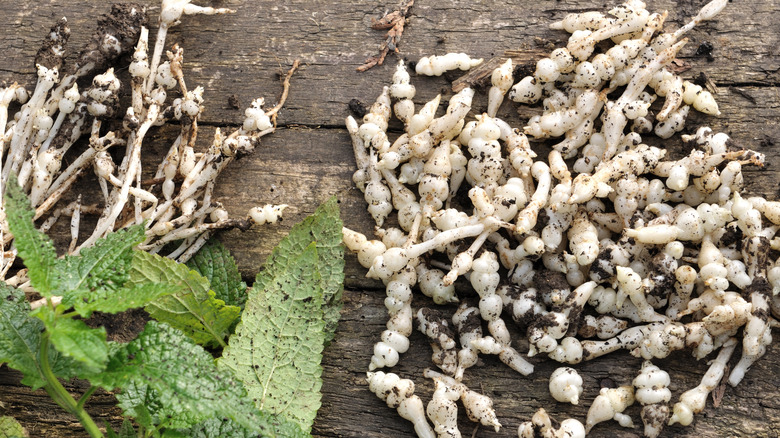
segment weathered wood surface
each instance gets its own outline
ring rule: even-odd
[[[280,128],[252,155],[233,164],[218,186],[218,194],[232,214],[244,214],[252,204],[287,203],[293,207],[282,224],[242,233],[230,231],[221,238],[235,254],[244,277],[252,278],[271,249],[291,227],[331,194],[339,197],[346,226],[368,233],[372,229],[360,192],[353,188],[350,178],[354,164],[343,122],[349,100],[355,97],[369,104],[391,77],[397,58],[390,56],[385,65],[359,74],[354,69],[377,52],[383,33],[369,29],[370,21],[397,6],[395,2],[295,0],[282,2],[233,0],[212,2],[239,11],[227,17],[188,17],[170,34],[169,43],[179,42],[185,49],[188,84],[205,86],[207,102],[202,124],[212,126],[239,122],[243,113],[228,106],[228,96],[236,94],[244,107],[257,95],[273,101],[279,92],[278,76],[298,57],[303,61],[279,120]],[[694,31],[681,57],[693,65],[686,78],[703,71],[718,85],[722,117],[692,116],[687,126],[705,124],[730,133],[736,142],[768,154],[768,168],[746,173],[749,191],[778,199],[780,155],[773,146],[779,139],[780,30],[772,19],[780,12],[779,1],[744,0],[730,4],[717,20]],[[417,0],[399,48],[410,61],[428,54],[463,50],[473,56],[489,58],[511,48],[528,54],[529,59],[566,40],[566,34],[547,30],[547,24],[569,12],[603,8],[615,2],[587,1],[443,1]],[[364,378],[372,347],[386,321],[381,284],[364,279],[365,270],[349,255],[343,317],[335,340],[325,352],[323,405],[313,430],[316,436],[372,437],[412,436],[412,427],[368,391]],[[518,422],[528,419],[538,407],[545,407],[557,419],[570,415],[582,419],[604,378],[627,384],[637,371],[640,361],[623,353],[580,365],[586,388],[580,406],[563,406],[549,397],[546,382],[556,364],[536,359],[537,370],[530,378],[517,375],[489,357],[469,373],[466,383],[493,397],[500,420],[506,427],[499,433],[480,427],[476,437],[514,436]],[[668,427],[662,436],[740,436],[777,437],[780,433],[780,350],[774,344],[738,388],[727,388],[721,406],[715,410],[710,402],[690,428]],[[93,29],[95,12],[107,7],[103,2],[82,2],[75,0],[0,3],[0,79],[33,83],[32,57],[52,22],[63,15],[69,18],[73,35],[70,46],[77,50]],[[3,367],[0,371],[0,399],[5,413],[18,417],[35,437],[82,436],[80,426],[51,403],[46,395],[18,386],[19,375]],[[671,373],[674,398],[696,384],[706,368],[704,361],[697,363],[684,353],[658,363]],[[405,354],[396,372],[415,379],[423,399],[431,395],[431,384],[420,378],[421,370],[430,364],[430,351],[420,335],[412,335],[413,350]],[[705,2],[697,0],[673,1],[650,1],[651,10],[669,9],[668,27],[677,27]],[[442,78],[412,78],[418,89],[416,101],[422,102],[447,89],[454,76]],[[110,408],[110,395],[94,397],[90,412],[101,419],[117,422],[120,412]],[[613,422],[597,426],[591,436],[638,436],[640,429],[621,429]],[[714,43],[713,62],[692,55],[703,41]],[[500,115],[520,124],[514,105],[504,105]],[[484,96],[476,101],[475,112],[485,108]],[[471,423],[461,422],[465,435],[471,435]],[[636,405],[627,411],[639,423]],[[666,143],[679,154],[679,141]],[[173,131],[162,129],[156,135],[164,138]],[[84,391],[78,381],[70,388]],[[140,3],[153,6],[158,2],[145,0]]]

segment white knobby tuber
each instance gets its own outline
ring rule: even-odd
[[[580,397],[583,391],[582,383],[582,379],[574,368],[567,367],[560,367],[553,371],[550,377],[549,386],[550,393],[556,401],[577,405]]]
[[[417,63],[415,69],[417,74],[431,76],[439,76],[447,71],[459,69],[464,71],[472,68],[482,63],[482,59],[473,59],[464,53],[449,53],[440,56],[434,55],[421,58]]]
[[[598,423],[612,419],[616,421],[623,427],[633,427],[633,423],[630,417],[622,412],[635,401],[633,387],[629,386],[621,386],[617,388],[602,388],[590,407],[588,411],[585,427],[587,433]]]
[[[733,338],[729,338],[724,344],[715,360],[711,362],[709,368],[702,379],[700,384],[696,387],[683,393],[680,397],[680,401],[675,404],[673,409],[673,413],[668,423],[670,425],[677,423],[686,426],[692,423],[694,414],[701,412],[704,408],[707,397],[712,390],[714,390],[724,375],[728,361],[735,349],[737,341]]]
[[[434,351],[432,358],[445,374],[428,372],[437,385],[428,412],[439,436],[458,436],[456,398],[466,402],[468,417],[498,427],[488,399],[461,386],[483,354],[492,354],[523,375],[533,371],[501,315],[508,309],[528,341],[528,356],[543,354],[559,363],[578,364],[622,349],[644,359],[663,358],[687,348],[697,360],[717,351],[719,356],[701,385],[683,396],[671,420],[689,424],[734,348],[733,336],[742,335],[742,356],[728,378],[735,385],[767,350],[780,308],[774,292],[780,290],[780,263],[773,259],[780,248],[780,202],[743,196],[745,165],[764,166],[765,155],[737,147],[728,135],[703,127],[682,138],[691,148],[686,156],[668,159],[667,150],[644,137],[669,138],[684,129],[690,109],[718,116],[717,94],[682,78],[669,67],[687,41],[683,36],[699,23],[711,19],[729,2],[714,0],[676,30],[664,30],[667,12],[650,13],[642,1],[628,0],[608,11],[570,14],[551,26],[571,33],[567,44],[537,61],[532,73],[513,83],[514,60],[502,60],[492,72],[485,66],[458,83],[445,111],[436,116],[442,96],[435,97],[414,112],[415,88],[403,62],[399,62],[391,82],[359,125],[352,117],[346,120],[358,168],[353,178],[378,226],[375,240],[344,229],[344,241],[372,277],[386,284],[389,321],[375,348],[369,369],[395,366],[408,347],[413,323],[412,296],[415,286],[436,305],[463,301],[451,320],[458,335],[459,349],[447,316],[421,306],[416,314],[419,328],[429,337]],[[635,400],[631,386],[602,390],[591,407],[585,426],[573,419],[565,420],[557,430],[543,409],[517,430],[520,437],[581,437],[598,422],[614,419],[624,426],[632,425],[624,410]],[[669,375],[647,361],[634,381],[647,436],[658,436],[669,412]],[[548,387],[556,400],[578,403],[582,381],[571,368],[561,368],[552,375]],[[419,74],[439,75],[451,69],[472,67],[478,63],[462,53],[423,58],[415,66]],[[514,102],[541,107],[523,126],[514,127],[497,116],[505,95]],[[538,158],[528,139],[551,139],[552,152]],[[475,98],[477,81],[489,78],[488,102]],[[393,113],[403,124],[403,134],[387,129]],[[175,69],[163,70],[161,80],[169,81]],[[37,124],[46,128],[50,121],[41,113]]]
[[[668,388],[670,381],[669,374],[651,363],[650,361],[645,361],[642,366],[640,374],[633,380],[633,384],[636,390],[635,395],[636,400],[643,406],[641,413],[641,417],[644,424],[644,436],[648,438],[656,438],[666,424],[670,414],[669,406],[667,404],[671,398],[671,392]]]
[[[367,379],[370,390],[387,403],[388,407],[395,408],[401,417],[413,423],[416,433],[419,438],[435,438],[437,436],[426,419],[423,404],[419,397],[414,394],[415,386],[411,380],[401,378],[397,375],[393,373],[386,373],[379,371],[377,372],[367,372]]]

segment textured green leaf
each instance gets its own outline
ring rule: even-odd
[[[209,282],[218,299],[223,300],[226,304],[243,307],[247,297],[247,284],[243,282],[234,259],[227,249],[217,240],[212,238],[205,246],[198,251],[194,257],[187,262],[188,266],[206,278]]]
[[[210,290],[208,280],[185,265],[179,264],[172,260],[142,252],[135,252],[129,281],[135,285],[154,283],[183,284],[185,289],[177,293],[159,298],[144,307],[151,317],[183,331],[197,343],[203,345],[221,345],[230,333],[235,321],[239,318],[241,310],[238,306],[228,306],[221,300],[215,298],[215,292]]]
[[[0,416],[0,438],[15,438],[26,437],[28,436],[24,429],[13,417],[7,416]]]
[[[28,275],[32,285],[43,297],[50,297],[56,288],[56,281],[54,273],[57,257],[52,240],[36,229],[33,222],[34,212],[26,195],[19,186],[15,175],[11,174],[7,184],[5,208],[10,230],[14,237],[14,244],[18,251],[18,255],[23,259],[25,265],[28,269]]]
[[[229,419],[210,418],[199,424],[187,429],[181,429],[174,431],[167,431],[163,434],[163,438],[176,438],[180,437],[193,438],[221,438],[225,437],[238,438],[254,438],[258,436],[256,432],[252,432],[233,421]],[[280,417],[262,413],[262,422],[259,424],[261,431],[259,436],[271,438],[310,438],[311,435],[304,432],[298,424]]]
[[[107,438],[137,438],[138,436],[134,428],[132,422],[125,418],[118,433],[113,431],[110,425],[106,421],[106,434]]]
[[[168,406],[164,405],[158,392],[140,379],[136,379],[129,382],[116,397],[118,401],[118,405],[123,411],[126,416],[133,417],[137,423],[147,429],[154,429],[164,421],[168,428],[186,428],[203,420],[203,415],[188,411],[181,411],[178,406]]]
[[[126,415],[134,418],[137,423],[147,429],[154,429],[164,421],[167,428],[163,436],[168,438],[181,437],[210,437],[253,438],[258,436],[257,432],[242,426],[229,418],[220,418],[212,417],[202,420],[202,416],[193,413],[187,410],[183,412],[165,405],[161,402],[159,392],[137,379],[132,381],[116,395],[118,405]],[[283,418],[258,411],[259,420],[256,425],[260,430],[260,435],[264,437],[308,437],[297,424]]]
[[[323,311],[325,320],[326,342],[330,341],[333,337],[340,315],[344,276],[344,261],[342,239],[342,222],[340,218],[337,200],[333,197],[318,207],[315,213],[293,227],[288,236],[284,238],[272,252],[267,261],[263,271],[258,275],[253,288],[250,292],[264,289],[277,275],[275,271],[285,269],[290,260],[298,255],[312,242],[316,242],[318,260],[314,268],[318,270],[321,278],[320,283],[323,295]]]
[[[149,389],[153,390],[160,406],[165,406],[167,414],[187,413],[191,420],[201,421],[214,416],[230,418],[244,427],[259,432],[260,413],[247,397],[244,388],[228,374],[217,369],[212,356],[201,347],[195,344],[181,331],[155,321],[150,321],[136,339],[116,349],[110,358],[105,371],[90,381],[107,389],[122,388],[132,388],[137,392],[146,385],[145,393],[136,400],[146,400],[149,395]],[[124,399],[125,407],[129,399]]]
[[[95,293],[87,295],[73,303],[74,308],[78,314],[84,317],[88,317],[95,311],[113,314],[121,312],[130,309],[143,307],[149,303],[159,298],[176,293],[182,290],[185,286],[178,284],[157,283],[159,284],[146,283],[119,289],[109,295],[100,293],[99,295]]]
[[[122,410],[125,415],[134,418],[137,424],[147,429],[153,429],[159,421],[152,418],[151,411],[160,409],[162,406],[155,405],[159,401],[157,397],[150,394],[152,391],[145,383],[135,380],[130,380],[124,384],[120,392],[116,393],[117,404]]]
[[[56,320],[56,325],[48,328],[51,343],[59,352],[83,364],[89,373],[98,372],[104,368],[108,358],[108,346],[105,328],[91,328],[82,321],[66,318],[61,318]]]
[[[115,232],[97,241],[93,247],[86,248],[77,256],[67,256],[57,264],[58,285],[63,289],[63,304],[74,308],[82,317],[89,317],[94,310],[109,313],[117,313],[131,308],[142,307],[153,300],[181,289],[168,284],[150,284],[133,287],[123,287],[129,278],[129,272],[133,257],[132,247],[144,240],[144,228],[139,225]]]
[[[0,282],[0,364],[7,363],[10,367],[20,371],[24,374],[28,384],[36,388],[42,386],[44,382],[38,363],[38,352],[41,332],[44,326],[40,321],[29,316],[30,305],[25,301],[23,293]]]
[[[110,233],[104,238],[97,240],[94,246],[82,249],[77,256],[70,255],[65,257],[57,267],[60,285],[63,289],[94,289],[101,288],[114,290],[120,288],[126,282],[133,255],[132,248],[145,239],[144,229],[142,225],[137,225],[129,228]]]
[[[249,394],[261,410],[289,418],[297,422],[304,431],[309,431],[321,402],[321,359],[325,336],[323,332],[321,279],[317,268],[318,260],[316,244],[312,243],[296,256],[285,256],[284,266],[274,266],[271,271],[276,275],[264,283],[264,289],[252,291],[246,305],[241,321],[219,361],[220,368],[232,370],[243,383]]]
[[[30,308],[24,297],[23,293],[0,282],[0,364],[5,363],[10,367],[23,373],[22,383],[36,389],[40,388],[46,383],[39,365],[39,347],[44,326],[40,319],[29,317]],[[56,376],[64,378],[68,378],[78,374],[79,368],[73,361],[58,354],[54,348],[50,348],[49,355],[50,363]]]

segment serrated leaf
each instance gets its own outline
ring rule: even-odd
[[[39,365],[39,347],[44,324],[38,319],[29,316],[30,308],[22,292],[0,282],[0,364],[7,362],[9,367],[17,370],[23,373],[22,383],[36,389],[44,386],[45,380]],[[72,361],[59,355],[54,348],[50,348],[49,355],[49,360],[56,376],[66,378],[71,377],[77,374],[78,368]]]
[[[117,404],[126,416],[133,417],[136,423],[146,429],[154,429],[158,421],[152,417],[151,411],[163,408],[155,404],[159,402],[158,397],[150,395],[152,391],[145,383],[135,380],[130,380],[121,389],[121,391],[116,394]]]
[[[296,256],[285,256],[285,266],[278,265],[271,271],[276,275],[264,282],[264,289],[251,292],[240,322],[218,362],[220,368],[232,370],[243,383],[249,394],[261,410],[288,418],[298,423],[304,431],[309,431],[321,402],[321,359],[325,336],[323,332],[321,279],[317,268],[318,260],[316,244],[312,243]]]
[[[136,285],[117,290],[109,295],[105,294],[89,294],[84,296],[72,304],[77,313],[83,317],[89,317],[93,312],[98,311],[105,313],[114,314],[130,309],[143,307],[149,303],[164,296],[170,295],[179,292],[185,287],[179,284],[169,284],[165,283],[155,284],[149,283]]]
[[[118,348],[112,355],[104,372],[92,379],[92,383],[107,389],[147,386],[155,392],[160,404],[171,414],[188,412],[189,417],[200,421],[213,416],[230,418],[245,427],[258,432],[259,412],[247,397],[243,387],[229,375],[217,369],[212,356],[201,347],[195,344],[181,331],[155,321],[150,321],[136,339]]]
[[[108,234],[105,238],[98,240],[93,247],[84,248],[78,256],[68,255],[56,265],[59,286],[63,289],[63,305],[71,306],[83,317],[89,317],[94,310],[109,313],[117,313],[131,308],[142,307],[156,298],[173,293],[179,289],[167,284],[147,285],[132,287],[123,287],[129,277],[129,269],[133,259],[133,247],[145,239],[144,228],[140,225]]]
[[[82,317],[89,317],[93,311],[100,310],[110,313],[116,313],[130,308],[119,305],[132,305],[128,300],[132,295],[127,295],[127,290],[123,296],[117,296],[117,293],[129,279],[130,266],[133,260],[133,247],[144,240],[144,228],[140,224],[129,228],[112,233],[96,242],[94,246],[83,249],[79,255],[68,255],[57,263],[56,268],[57,284],[62,292],[62,304],[75,308]],[[98,307],[116,309],[112,312]],[[116,296],[118,303],[111,302]],[[147,303],[142,302],[140,307]]]
[[[132,423],[127,419],[125,419],[118,433],[113,431],[110,425],[106,421],[106,432],[107,438],[137,438],[138,436],[136,432],[133,427]]]
[[[139,380],[133,380],[116,395],[119,406],[126,416],[133,417],[137,423],[147,429],[154,429],[164,421],[168,428],[186,428],[201,421],[204,416],[188,411],[181,411],[176,406],[170,407],[163,404],[158,391]]]
[[[10,230],[14,237],[14,245],[28,270],[28,276],[33,287],[44,297],[50,297],[56,288],[56,282],[54,268],[57,262],[57,257],[53,242],[43,233],[37,230],[33,222],[34,212],[26,195],[18,185],[16,177],[12,172],[9,178],[6,191],[5,211]]]
[[[105,366],[108,359],[108,346],[105,328],[91,328],[82,321],[66,318],[56,320],[56,325],[48,328],[51,343],[57,351],[83,364],[89,373],[100,372]]]
[[[0,416],[0,438],[22,438],[28,436],[26,432],[22,426],[12,417],[8,416]]]
[[[187,262],[187,266],[204,276],[209,282],[218,299],[223,300],[226,304],[243,307],[247,297],[247,284],[243,282],[234,259],[227,249],[217,239],[211,239],[205,246],[198,251],[194,257]]]
[[[132,248],[145,239],[145,233],[142,225],[136,225],[131,227],[113,232],[95,242],[94,246],[82,249],[78,255],[67,255],[57,267],[60,285],[64,289],[118,289],[128,280],[128,272],[132,261],[133,253]]]
[[[29,317],[29,304],[25,301],[23,293],[2,283],[0,287],[0,364],[7,363],[12,368],[22,372],[28,380],[28,384],[32,384],[36,387],[43,386],[44,382],[41,371],[38,365],[38,351],[43,324],[39,320]]]
[[[122,424],[119,434],[119,438],[137,438],[137,435],[132,424],[129,420],[125,419]]]
[[[183,284],[184,289],[178,293],[161,297],[148,304],[145,308],[152,318],[170,325],[184,332],[197,343],[203,345],[224,345],[224,339],[231,333],[231,328],[240,315],[241,309],[236,306],[225,305],[224,301],[215,298],[215,293],[211,290],[208,282],[203,276],[183,265],[166,258],[142,252],[135,252],[130,275],[130,283],[137,285],[152,283]]]
[[[326,324],[326,343],[332,339],[340,316],[341,302],[344,278],[344,252],[342,242],[342,226],[336,197],[332,197],[316,209],[315,213],[294,226],[288,236],[284,238],[274,250],[267,260],[263,271],[258,275],[252,290],[263,290],[276,274],[275,270],[284,268],[290,259],[301,253],[311,242],[316,242],[318,260],[315,267],[319,272],[321,278],[320,285],[323,292],[323,311]]]
[[[257,433],[248,430],[230,419],[211,418],[190,428],[173,431],[168,430],[163,434],[163,438],[176,438],[180,437],[193,438],[221,438],[225,437],[238,438],[254,438],[258,436]],[[260,436],[270,438],[310,438],[311,435],[304,432],[298,424],[278,416],[269,415],[261,412],[263,421],[260,425],[261,431]]]

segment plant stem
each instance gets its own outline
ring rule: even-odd
[[[49,346],[50,346],[48,333],[44,333],[41,340],[40,349],[40,367],[43,375],[47,383],[45,387],[46,390],[57,404],[70,413],[76,416],[92,438],[104,438],[103,434],[90,416],[83,408],[83,404],[86,400],[96,388],[92,386],[81,398],[78,404],[62,385],[54,374],[52,370],[48,355]]]
[[[77,404],[77,408],[79,409],[83,409],[86,402],[91,396],[91,395],[99,388],[95,386],[91,386],[81,397],[78,401]]]

